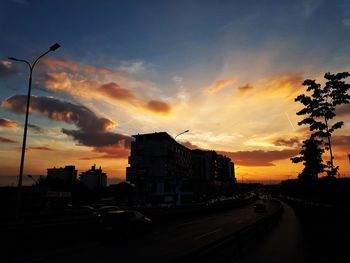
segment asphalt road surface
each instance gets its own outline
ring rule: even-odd
[[[108,239],[94,240],[90,242],[86,241],[67,248],[50,251],[42,251],[39,253],[34,253],[26,257],[22,257],[23,261],[14,261],[17,262],[114,262],[171,262],[191,252],[230,234],[258,220],[276,208],[274,204],[267,201],[267,213],[255,213],[252,205],[247,206],[223,212],[170,223],[166,223],[153,227],[150,233],[131,237],[122,241],[117,238],[109,237]]]
[[[284,209],[282,216],[277,224],[261,243],[260,243],[247,254],[239,263],[257,263],[255,262],[264,263],[299,263],[303,262],[301,230],[299,220],[296,216],[294,210],[288,205],[282,202]]]

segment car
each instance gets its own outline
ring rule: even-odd
[[[84,205],[79,208],[82,209],[91,211],[95,211],[97,210],[93,207],[88,205]]]
[[[266,211],[266,207],[264,203],[260,202],[257,202],[254,206],[254,211],[257,213],[261,213]]]
[[[117,206],[102,206],[97,209],[96,210],[96,214],[99,222],[102,222],[103,221],[106,214],[106,213],[114,211],[117,211],[121,209]]]
[[[105,231],[110,231],[115,232],[127,237],[134,233],[146,232],[150,230],[151,220],[141,213],[135,210],[117,210],[113,211],[106,212],[104,216],[101,221],[101,223]]]
[[[98,213],[103,214],[104,214],[111,211],[116,211],[120,209],[118,206],[103,206],[97,209]]]

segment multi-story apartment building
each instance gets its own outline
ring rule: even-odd
[[[133,135],[135,141],[131,142],[131,154],[129,158],[130,167],[127,167],[126,174],[126,180],[136,185],[136,197],[139,202],[148,203],[174,203],[179,204],[184,200],[189,199],[192,194],[192,185],[191,187],[192,172],[191,168],[192,160],[191,150],[180,144],[166,132],[144,134]]]
[[[94,164],[91,168],[91,169],[80,174],[79,178],[84,187],[90,190],[94,190],[102,188],[107,186],[107,174],[102,172],[102,168],[96,169],[96,165]]]
[[[181,204],[203,196],[217,195],[223,190],[228,183],[234,181],[234,171],[233,164],[229,158],[219,154],[214,151],[200,150],[191,150],[179,143],[166,132],[143,134],[134,135],[135,141],[131,142],[131,153],[129,159],[129,166],[126,170],[126,180],[135,185],[136,189],[136,197],[138,203],[166,203]]]
[[[47,178],[50,180],[54,180],[63,184],[64,185],[72,185],[72,183],[76,181],[77,177],[77,170],[76,170],[74,165],[69,165],[62,168],[63,167],[58,168],[54,167],[55,168],[48,168],[47,171]]]

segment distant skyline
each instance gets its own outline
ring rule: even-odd
[[[10,56],[31,60],[57,41],[62,47],[39,63],[34,73],[29,132],[24,174],[45,175],[47,168],[74,164],[81,173],[95,163],[105,171],[109,177],[124,180],[130,141],[133,134],[165,131],[174,137],[185,130],[191,130],[178,137],[177,141],[191,148],[211,149],[229,156],[237,165],[237,179],[260,181],[295,178],[302,169],[301,165],[292,164],[289,158],[298,153],[301,141],[305,136],[305,128],[297,125],[300,118],[295,113],[302,107],[293,99],[305,90],[301,84],[306,77],[323,82],[324,73],[350,71],[350,1],[306,0],[284,1],[146,1],[66,1],[3,0],[0,4],[0,33],[2,37],[0,44],[0,176],[17,176],[19,172],[20,152],[23,131],[25,94],[27,93],[28,70],[24,65],[6,60]],[[341,175],[350,175],[350,164],[347,156],[350,152],[350,107],[346,106],[339,111],[337,119],[345,121],[345,126],[334,134],[335,164],[340,166]]]

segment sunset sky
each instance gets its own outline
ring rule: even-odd
[[[106,1],[85,1],[5,0],[0,3],[0,177],[0,185],[15,181],[19,171],[20,151],[23,133],[25,100],[29,70],[24,64],[7,60],[9,56],[31,60],[45,51],[57,41],[62,47],[46,56],[36,67],[34,73],[25,170],[24,174],[45,175],[47,168],[75,164],[80,173],[96,163],[112,178],[124,180],[130,141],[133,134],[165,131],[174,136],[185,130],[191,131],[178,137],[178,141],[188,146],[221,151],[235,162],[238,180],[278,180],[296,177],[303,167],[288,160],[299,152],[301,142],[306,135],[305,128],[297,125],[300,118],[295,114],[301,107],[293,99],[306,89],[300,84],[309,77],[323,83],[323,75],[327,72],[335,73],[350,70],[350,1],[303,0],[287,1]],[[346,155],[350,152],[350,106],[340,108],[337,119],[345,121],[345,126],[334,133],[335,164],[340,166],[341,176],[350,175],[350,165]]]

